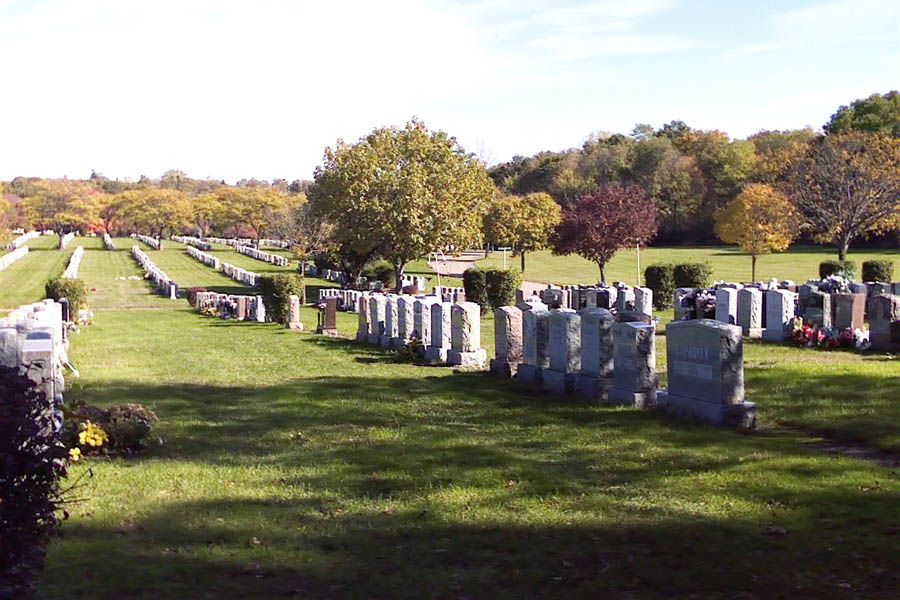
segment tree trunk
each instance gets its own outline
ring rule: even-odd
[[[520,259],[521,271],[524,276],[525,269],[526,267],[525,258],[525,253],[523,250],[520,254]]]
[[[405,266],[405,261],[404,263],[394,264],[395,285],[397,292],[402,292],[403,285],[402,284],[402,277],[404,272]]]
[[[599,270],[600,268],[601,279],[601,283],[605,283],[605,263],[602,263],[598,262]]]
[[[756,276],[756,268],[757,256],[754,254],[752,254],[751,257],[752,264],[752,268],[751,272],[752,274],[751,278],[752,276],[751,282],[756,282],[757,281]]]

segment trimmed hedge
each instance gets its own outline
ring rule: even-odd
[[[862,267],[862,280],[865,282],[891,282],[893,278],[893,262],[890,260],[873,260],[863,262]]]
[[[672,303],[675,288],[674,271],[675,266],[672,264],[652,264],[647,267],[644,272],[645,285],[653,291],[653,302],[654,308],[659,310],[670,308]]]
[[[824,279],[832,275],[838,275],[853,279],[855,271],[855,263],[847,260],[843,261],[837,260],[830,260],[819,263],[819,275],[820,279]]]
[[[60,491],[59,479],[66,476],[67,451],[61,436],[54,425],[54,403],[27,377],[18,373],[18,369],[0,366],[0,429],[3,433],[0,437],[0,527],[0,598],[31,598],[35,582],[43,568],[46,543],[57,533],[59,525]]]
[[[263,297],[267,315],[277,323],[286,324],[289,318],[290,305],[289,300],[290,294],[303,298],[304,279],[298,275],[287,273],[280,274],[266,275],[260,277],[258,288]]]
[[[700,288],[708,286],[712,272],[711,267],[705,263],[684,263],[675,265],[673,270],[674,288]]]
[[[489,304],[492,310],[496,309],[503,306],[510,306],[515,304],[516,296],[516,292],[519,288],[521,284],[521,276],[518,271],[510,269],[489,269],[485,273],[486,292]]]
[[[472,267],[463,272],[463,284],[467,301],[474,302],[480,305],[483,313],[487,310],[489,303],[487,292],[486,273],[477,267]]]
[[[69,279],[57,278],[48,281],[45,285],[45,293],[47,297],[56,300],[63,298],[67,298],[69,305],[70,319],[73,320],[78,311],[87,308],[87,287],[83,280],[79,279]]]

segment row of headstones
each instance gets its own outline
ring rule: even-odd
[[[162,240],[157,238],[140,234],[132,234],[131,237],[135,238],[151,247],[156,250],[162,250],[163,247]]]
[[[27,232],[20,235],[12,240],[7,246],[7,250],[12,251],[24,246],[24,244],[30,240],[40,236],[42,234],[36,230],[32,230]]]
[[[272,239],[268,239],[264,238],[259,240],[259,244],[265,246],[275,247],[283,249],[291,248],[291,241]]]
[[[198,292],[196,296],[196,309],[212,308],[216,309],[220,318],[262,322],[266,322],[266,314],[264,302],[262,296],[235,295],[223,294],[212,292]]]
[[[348,290],[337,288],[320,288],[318,295],[318,304],[324,304],[328,298],[337,298],[337,309],[349,312],[357,312],[359,299],[367,292],[356,290]]]
[[[186,249],[187,254],[199,261],[219,271],[221,267],[221,263],[218,258],[199,249],[193,246],[187,246]]]
[[[61,249],[65,249],[68,245],[75,237],[75,232],[71,232],[64,234],[59,237],[59,241],[58,248]]]
[[[10,265],[29,253],[29,246],[21,246],[0,257],[0,271],[4,270]]]
[[[599,285],[595,286],[550,286],[539,293],[540,300],[550,308],[566,308],[576,310],[588,308],[603,308],[620,313],[629,312],[636,312],[647,315],[652,315],[653,303],[653,291],[649,288],[631,286],[621,282],[617,282],[610,286]],[[518,303],[524,299],[520,293],[517,298]]]
[[[232,238],[206,237],[204,238],[206,242],[216,243],[229,246],[236,247],[242,245],[247,245],[252,244],[252,240],[248,238],[239,238],[241,239]]]
[[[227,276],[237,281],[253,287],[257,287],[260,277],[259,273],[248,271],[239,267],[234,266],[229,263],[221,263],[221,272]]]
[[[153,263],[146,253],[137,246],[132,246],[131,251],[132,255],[138,262],[145,271],[145,277],[154,282],[157,293],[165,296],[173,300],[178,298],[178,285]]]
[[[625,311],[616,316],[607,309],[594,307],[577,310],[561,308],[549,310],[543,303],[529,303],[524,306],[502,307],[495,311],[496,358],[491,361],[491,370],[561,395],[576,395],[588,400],[648,408],[655,407],[678,416],[706,421],[715,424],[751,428],[755,426],[755,403],[744,402],[742,347],[742,335],[739,328],[712,320],[672,322],[667,328],[668,389],[658,390],[655,366],[655,326],[646,319],[633,321],[635,311]]]
[[[435,288],[440,296],[440,297],[443,302],[458,303],[466,301],[465,290],[463,287],[444,286],[440,286]]]
[[[57,411],[55,427],[62,427],[62,417],[58,410],[62,405],[62,392],[64,388],[63,373],[63,365],[68,362],[67,351],[66,322],[68,318],[66,313],[67,303],[48,299],[37,303],[21,306],[0,319],[0,365],[16,368],[40,386]]]
[[[83,246],[78,245],[70,257],[68,264],[62,275],[62,278],[67,279],[77,279],[81,262],[83,258],[84,250]]]
[[[287,266],[289,261],[286,257],[259,250],[252,246],[244,245],[235,246],[235,249],[238,253],[249,256],[252,258],[278,266]]]
[[[480,331],[480,306],[471,302],[450,303],[441,301],[437,295],[421,296],[376,293],[362,296],[358,301],[358,327],[356,339],[370,344],[399,349],[413,344],[420,354],[432,363],[477,368],[483,368],[486,360],[486,351],[481,348]]]
[[[190,236],[178,236],[174,235],[169,238],[176,242],[188,245],[207,252],[211,250],[211,244],[196,237]]]
[[[405,275],[401,275],[401,288],[413,287],[415,292],[424,292],[426,288],[426,277],[403,274]]]
[[[342,284],[346,284],[348,279],[346,273],[342,271],[331,269],[325,268],[321,269],[320,276],[327,281],[334,282]]]
[[[115,246],[112,237],[107,233],[103,233],[103,242],[106,250],[115,250]]]

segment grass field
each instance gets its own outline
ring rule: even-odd
[[[676,598],[895,598],[900,567],[897,471],[868,461],[825,454],[814,446],[821,434],[874,449],[900,450],[900,410],[895,400],[899,371],[897,357],[806,351],[747,342],[745,349],[747,395],[759,404],[760,430],[747,434],[670,421],[652,412],[566,403],[489,375],[413,365],[400,354],[264,324],[228,322],[197,315],[185,303],[149,295],[145,282],[114,279],[139,273],[128,253],[129,240],[115,240],[121,251],[87,250],[80,270],[92,291],[95,323],[74,336],[69,355],[82,376],[67,394],[103,405],[140,401],[162,417],[148,451],[138,457],[89,460],[92,475],[75,492],[63,538],[52,543],[40,589],[45,598]],[[183,286],[242,287],[193,259],[171,243],[153,259]],[[355,315],[339,314],[340,330],[355,331]],[[302,316],[308,332],[315,327],[315,310],[305,307]],[[665,336],[658,335],[658,367],[665,368]],[[491,345],[491,320],[484,319],[482,337]],[[217,248],[223,255],[269,265]]]
[[[668,248],[652,247],[640,250],[641,278],[645,267],[654,263],[706,262],[711,265],[714,280],[751,281],[751,258],[734,247]],[[818,266],[821,261],[837,259],[836,251],[818,246],[794,246],[787,252],[759,257],[757,263],[757,280],[764,281],[774,278],[804,282],[811,278],[818,278]],[[598,282],[600,275],[597,265],[578,256],[554,256],[549,250],[526,254],[526,267],[523,278],[533,282],[563,284],[586,284]],[[608,264],[606,270],[606,282],[623,281],[634,284],[637,278],[637,252],[633,250],[620,250]],[[893,259],[900,265],[900,250],[851,250],[847,258],[855,262],[858,278],[863,261],[877,259]],[[503,267],[503,252],[493,252],[489,258],[478,262],[481,267]],[[519,258],[507,253],[507,266],[519,270],[520,266]]]

